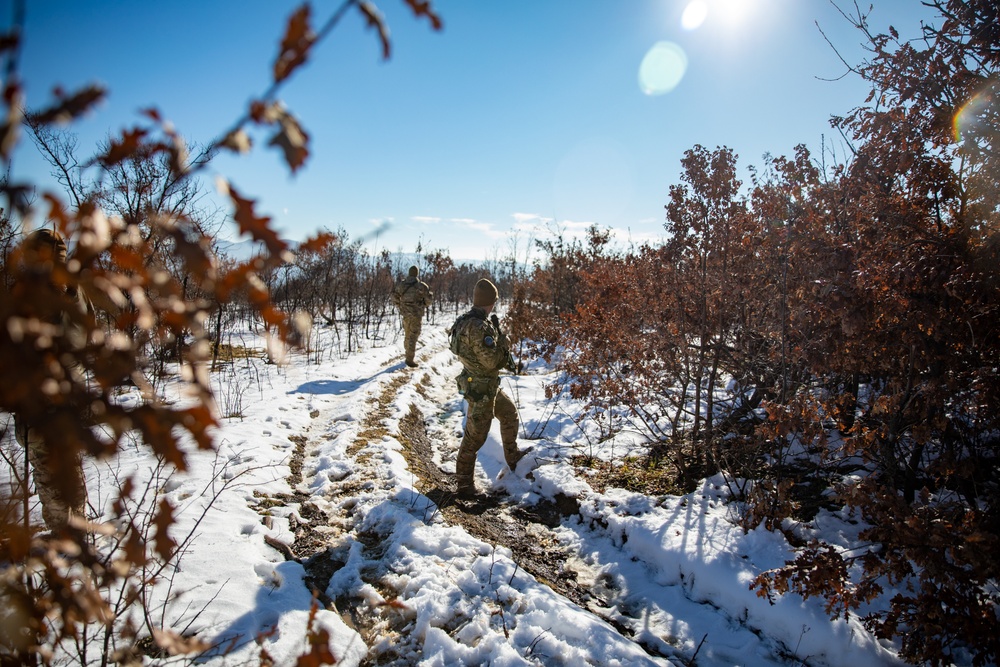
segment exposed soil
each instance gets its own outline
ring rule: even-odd
[[[460,501],[454,496],[452,477],[433,464],[433,448],[425,427],[424,417],[414,404],[408,413],[401,421],[399,439],[404,445],[403,453],[411,470],[419,479],[418,489],[436,504],[447,521],[454,525],[460,525],[472,535],[488,543],[509,548],[521,568],[578,604],[585,605],[590,598],[577,587],[574,575],[562,569],[568,555],[549,534],[548,528],[557,524],[561,518],[577,512],[579,508],[572,499],[564,499],[561,507],[553,503],[544,503],[538,506],[526,507],[508,503],[503,495],[482,495],[474,501]]]
[[[407,414],[400,422],[399,432],[393,434],[403,446],[403,455],[417,480],[416,489],[435,503],[444,519],[450,524],[462,526],[468,533],[487,543],[508,549],[519,567],[569,600],[584,608],[604,607],[604,602],[577,581],[576,573],[564,567],[573,555],[561,546],[550,529],[580,511],[576,499],[560,496],[554,501],[524,507],[502,494],[484,494],[472,501],[457,499],[452,476],[434,463],[435,445],[428,433],[425,417],[414,403]],[[331,547],[333,536],[350,532],[353,541],[362,544],[367,560],[379,562],[382,536],[355,530],[352,508],[341,506],[330,515],[320,509],[307,493],[297,490],[303,480],[303,462],[309,451],[309,436],[301,434],[291,439],[297,444],[290,466],[290,482],[294,493],[259,500],[259,511],[266,516],[271,506],[296,504],[300,521],[292,517],[293,543],[288,545],[269,540],[269,544],[289,558],[301,562],[306,572],[305,581],[325,608],[337,610],[347,624],[359,632],[368,645],[376,645],[388,635],[404,630],[396,622],[357,598],[330,599],[325,593],[331,578],[343,564],[347,554],[344,547]],[[404,370],[387,383],[380,394],[372,398],[361,422],[362,429],[347,451],[361,468],[372,455],[365,448],[380,441],[389,431],[385,425],[396,396],[402,386],[416,379],[413,373]],[[392,649],[385,649],[385,641],[381,652],[368,658],[366,665],[396,665]],[[366,580],[389,601],[395,593],[379,581],[380,575],[374,572]],[[339,495],[347,497],[370,480],[345,480]],[[633,633],[623,625],[617,629],[626,637]],[[654,648],[646,647],[653,655],[660,655]],[[424,387],[417,383],[417,390],[423,393]]]

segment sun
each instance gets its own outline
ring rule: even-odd
[[[744,24],[755,14],[759,0],[690,0],[685,6],[681,16],[681,25],[685,30],[694,31],[701,27],[706,21],[732,28],[738,27]]]
[[[713,12],[727,23],[733,25],[738,25],[744,23],[753,13],[754,5],[757,4],[754,0],[713,0]]]

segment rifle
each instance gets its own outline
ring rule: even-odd
[[[501,349],[503,349],[505,356],[505,368],[513,374],[517,375],[519,371],[518,366],[513,357],[508,345]],[[500,326],[498,318],[496,314],[490,314],[490,320],[500,337],[503,337],[503,333]]]

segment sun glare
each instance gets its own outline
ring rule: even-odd
[[[713,8],[716,14],[726,22],[732,25],[737,25],[743,23],[750,14],[755,0],[714,0]]]
[[[703,0],[692,0],[684,9],[681,20],[682,27],[686,30],[693,31],[700,27],[704,22],[708,15],[708,4]]]
[[[681,27],[688,31],[694,31],[700,28],[707,22],[730,28],[740,28],[756,14],[760,13],[761,0],[690,0],[685,6],[680,18]]]
[[[686,73],[688,62],[687,56],[682,47],[673,42],[661,41],[653,45],[642,60],[638,75],[640,88],[647,95],[653,96],[668,93],[677,87]]]

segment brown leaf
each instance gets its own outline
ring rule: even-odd
[[[80,117],[104,99],[106,91],[103,87],[96,85],[91,85],[67,97],[57,90],[58,103],[33,115],[35,122],[43,125],[55,123],[67,123],[76,118]]]
[[[248,134],[242,129],[231,132],[220,142],[220,146],[241,154],[245,154],[249,152],[252,146],[251,140]]]
[[[142,128],[135,128],[130,131],[126,130],[122,132],[120,139],[112,141],[106,153],[99,157],[100,162],[106,167],[117,164],[135,154],[148,134],[148,131]]]
[[[388,60],[391,54],[391,50],[388,27],[385,23],[384,18],[378,10],[376,6],[369,2],[364,1],[357,3],[357,7],[365,18],[368,27],[373,27],[378,31],[380,40],[382,45],[382,54],[384,60]]]
[[[210,644],[201,640],[196,637],[185,637],[171,630],[154,629],[152,632],[154,640],[159,647],[164,649],[171,655],[183,655],[203,651],[209,648]]]
[[[250,234],[253,240],[263,242],[272,256],[280,256],[287,252],[288,248],[287,244],[279,238],[276,232],[269,227],[271,218],[267,216],[258,216],[255,210],[255,200],[248,199],[241,197],[237,191],[230,184],[229,194],[235,206],[234,219],[237,223],[242,234]]]
[[[329,645],[330,638],[329,633],[326,629],[321,629],[315,632],[311,631],[309,639],[311,646],[309,653],[300,656],[297,661],[297,667],[318,667],[322,665],[331,665],[337,663],[337,659],[330,650]]]
[[[140,111],[140,114],[145,116],[149,118],[158,124],[162,124],[163,120],[162,116],[158,109],[154,107],[150,107]]]
[[[200,449],[206,450],[214,448],[214,442],[211,436],[211,429],[218,425],[217,422],[208,406],[203,403],[202,404],[186,409],[182,412],[182,424],[191,434],[195,439]]]
[[[257,124],[268,122],[265,118],[271,105],[268,104],[260,100],[253,100],[250,104],[249,114],[251,119]]]
[[[199,233],[195,239],[189,239],[186,229],[178,225],[165,226],[165,232],[173,241],[175,245],[175,254],[183,260],[186,273],[206,285],[210,285],[215,278],[215,269],[213,257],[208,247],[208,239]]]
[[[337,236],[328,232],[323,232],[306,240],[299,245],[299,252],[304,253],[310,252],[319,253],[323,252],[337,241]]]
[[[251,278],[255,273],[255,264],[254,260],[247,260],[236,265],[225,272],[220,278],[216,287],[216,293],[220,301],[224,303],[229,301],[235,291],[243,287]]]
[[[280,121],[281,130],[271,138],[269,145],[276,146],[282,149],[286,162],[294,174],[304,163],[309,154],[307,145],[309,136],[301,127],[293,116],[285,114]]]
[[[177,544],[169,534],[169,528],[174,524],[173,507],[167,498],[161,498],[159,505],[159,510],[154,516],[152,521],[157,530],[154,540],[154,547],[156,552],[164,561],[168,561],[175,551]]]
[[[281,82],[289,76],[306,61],[310,49],[316,41],[316,37],[309,24],[310,12],[310,6],[306,4],[299,8],[289,19],[285,34],[281,42],[279,54],[274,64],[274,82]]]
[[[123,569],[128,570],[130,565],[137,567],[141,567],[147,563],[146,549],[140,532],[134,527],[129,531],[122,547],[122,552],[124,561],[123,565]]]
[[[441,30],[443,26],[441,18],[432,10],[430,0],[405,0],[406,4],[410,6],[416,17],[426,16],[431,23],[433,30]]]

